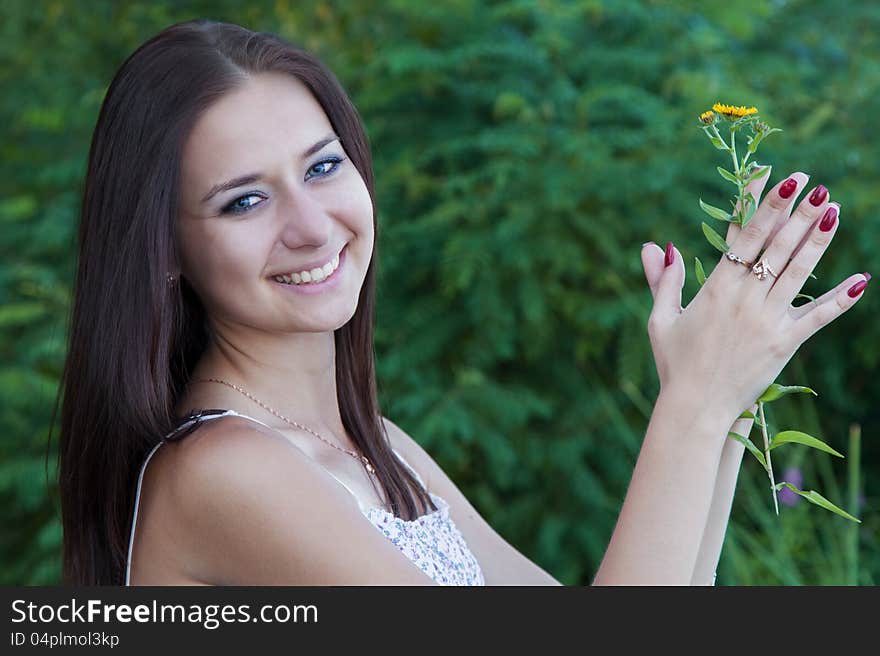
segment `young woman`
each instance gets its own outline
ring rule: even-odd
[[[518,552],[492,529],[420,445],[379,411],[372,351],[377,244],[371,156],[361,119],[336,78],[318,59],[273,35],[205,20],[171,25],[127,58],[109,87],[94,133],[84,190],[75,296],[64,372],[60,456],[65,582],[79,584],[363,585],[368,584],[559,584],[552,576]],[[594,584],[712,584],[730,509],[743,447],[727,438],[728,429],[749,432],[738,418],[776,377],[803,341],[855,304],[866,277],[857,273],[806,307],[790,305],[837,230],[837,208],[820,185],[795,207],[809,176],[797,172],[769,191],[745,232],[732,227],[727,240],[745,265],[761,256],[779,274],[762,280],[739,261],[723,258],[693,301],[682,309],[683,263],[675,247],[644,246],[641,255],[655,303],[647,326],[662,386],[615,530]],[[764,176],[749,189],[759,198],[769,176]]]

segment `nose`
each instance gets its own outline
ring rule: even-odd
[[[333,228],[333,219],[324,203],[317,197],[306,189],[299,189],[290,190],[284,194],[279,205],[279,216],[281,236],[281,240],[288,248],[295,249],[307,245],[321,246],[332,238]]]

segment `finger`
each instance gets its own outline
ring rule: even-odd
[[[785,221],[788,217],[799,192],[809,180],[809,176],[801,172],[796,172],[772,188],[758,208],[752,218],[740,232],[730,246],[733,253],[747,261],[753,262],[764,247],[772,230],[778,221]],[[728,262],[728,271],[738,271],[740,276],[751,275],[746,267],[730,267]]]
[[[760,202],[763,191],[770,178],[769,174],[773,168],[768,165],[759,168],[764,172],[760,176],[748,184],[745,189],[745,196],[751,194],[757,204]],[[740,226],[732,221],[729,225],[726,238],[727,244],[732,244],[741,231]],[[737,200],[734,212],[735,215],[740,211],[741,203]]]
[[[652,296],[655,297],[658,285],[664,269],[664,251],[658,245],[653,242],[648,242],[642,246],[641,253],[641,259],[646,277]]]
[[[809,312],[834,299],[840,286],[849,289],[856,283],[863,279],[858,276],[860,275],[866,280],[870,280],[871,276],[868,272],[860,274],[855,274],[846,280],[839,286],[831,289],[813,301],[809,301],[798,306],[792,306],[790,312],[793,319],[798,320],[805,316]]]
[[[798,346],[807,340],[820,329],[825,326],[851,308],[863,295],[864,286],[859,283],[867,284],[867,277],[862,274],[854,274],[838,285],[821,298],[829,297],[820,303],[808,303],[803,307],[810,307],[801,317],[794,322],[790,333]]]
[[[667,319],[671,319],[682,312],[681,300],[683,287],[686,275],[682,257],[679,251],[673,246],[672,242],[668,242],[664,254],[664,269],[656,289],[652,314]],[[671,263],[666,267],[666,259],[668,255],[671,259]]]
[[[780,231],[762,257],[777,272],[782,271],[768,291],[766,297],[768,302],[779,304],[785,307],[790,306],[795,297],[803,287],[807,279],[824,253],[836,233],[839,226],[838,205],[821,203],[815,210],[822,208],[824,212],[820,220],[816,220],[818,212],[808,209],[801,212],[800,207]],[[798,246],[803,240],[803,245],[791,256],[792,249]]]

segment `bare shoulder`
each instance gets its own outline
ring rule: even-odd
[[[558,581],[523,555],[498,534],[469,501],[453,481],[418,442],[392,421],[383,417],[391,445],[400,452],[422,477],[431,492],[443,498],[450,505],[450,515],[480,565],[487,585],[561,585]]]
[[[167,454],[166,477],[171,487],[173,510],[182,533],[180,543],[193,564],[198,579],[221,585],[345,585],[400,584],[429,585],[434,583],[364,518],[354,499],[322,468],[282,436],[238,416],[212,420],[179,443]]]

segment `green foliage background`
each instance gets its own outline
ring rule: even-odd
[[[383,411],[426,447],[491,524],[511,543],[566,584],[589,584],[612,532],[658,388],[645,325],[652,302],[638,258],[642,241],[674,241],[689,263],[698,255],[709,270],[719,255],[702,239],[697,198],[725,207],[731,189],[714,172],[720,157],[694,123],[713,102],[757,105],[767,122],[786,130],[763,143],[757,160],[774,166],[770,185],[801,169],[842,204],[840,231],[803,292],[816,296],[855,271],[880,271],[875,120],[880,112],[880,8],[868,3],[775,1],[687,2],[540,1],[174,2],[4,2],[0,24],[0,247],[0,396],[0,584],[51,584],[59,581],[61,536],[55,476],[56,426],[46,468],[46,443],[64,347],[75,260],[75,234],[88,145],[103,95],[117,67],[140,43],[171,23],[201,16],[278,33],[318,54],[335,71],[364,117],[375,159],[381,261],[376,351]],[[859,526],[805,503],[774,516],[765,475],[746,455],[719,571],[718,584],[872,584],[878,579],[878,389],[873,379],[880,355],[877,291],[869,288],[857,307],[804,344],[778,381],[812,386],[820,397],[791,397],[770,407],[773,424],[808,431],[848,454],[850,425],[862,427],[863,504],[857,508],[846,501],[847,462],[794,445],[773,452],[775,467],[800,466],[806,489],[816,489],[864,520]],[[698,289],[689,264],[685,304]]]

